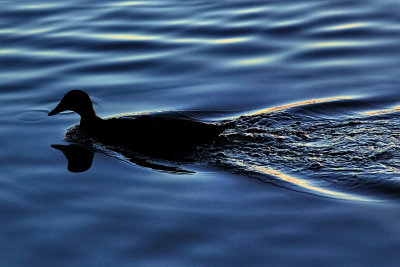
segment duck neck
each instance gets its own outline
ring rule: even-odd
[[[99,122],[103,121],[103,119],[97,116],[93,109],[89,112],[85,112],[85,114],[79,114],[81,115],[80,126],[85,129],[91,129],[96,128],[96,127],[99,123]]]

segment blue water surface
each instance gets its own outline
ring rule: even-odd
[[[151,1],[2,1],[0,11],[0,266],[394,266],[398,265],[400,198],[400,2],[393,0],[369,1],[249,1],[245,0],[217,1],[202,0],[184,1],[169,0]],[[51,118],[46,115],[71,88],[84,90],[91,95],[98,115],[104,117],[146,112],[171,112],[200,120],[216,122],[229,119],[231,126],[215,144],[201,147],[190,162],[177,162],[140,156],[131,158],[109,147],[95,144],[93,162],[86,171],[71,172],[64,154],[50,145],[69,145],[75,138],[65,138],[67,130],[79,122],[79,117],[69,111]]]

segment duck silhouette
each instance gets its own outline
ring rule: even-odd
[[[89,96],[86,92],[79,90],[73,90],[65,94],[61,101],[53,110],[48,113],[48,116],[52,116],[67,110],[73,111],[80,115],[81,118],[79,128],[87,135],[105,144],[123,147],[136,151],[149,152],[162,152],[169,153],[175,151],[185,151],[190,150],[199,145],[213,142],[228,126],[228,124],[215,124],[186,119],[163,116],[151,115],[144,115],[133,117],[128,117],[104,119],[97,116],[94,110],[92,102]]]

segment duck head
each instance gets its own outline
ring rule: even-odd
[[[89,96],[86,92],[79,90],[72,90],[65,94],[60,102],[53,110],[48,113],[48,116],[52,116],[64,111],[68,110],[73,111],[79,114],[82,118],[87,117],[96,116],[94,111],[92,102]]]

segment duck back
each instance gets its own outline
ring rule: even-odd
[[[198,145],[212,142],[226,127],[223,125],[212,124],[190,120],[165,117],[158,117],[145,115],[133,118],[115,118],[103,120],[84,129],[91,135],[103,142],[109,144],[128,147],[134,150],[143,151],[181,150],[191,149]]]

